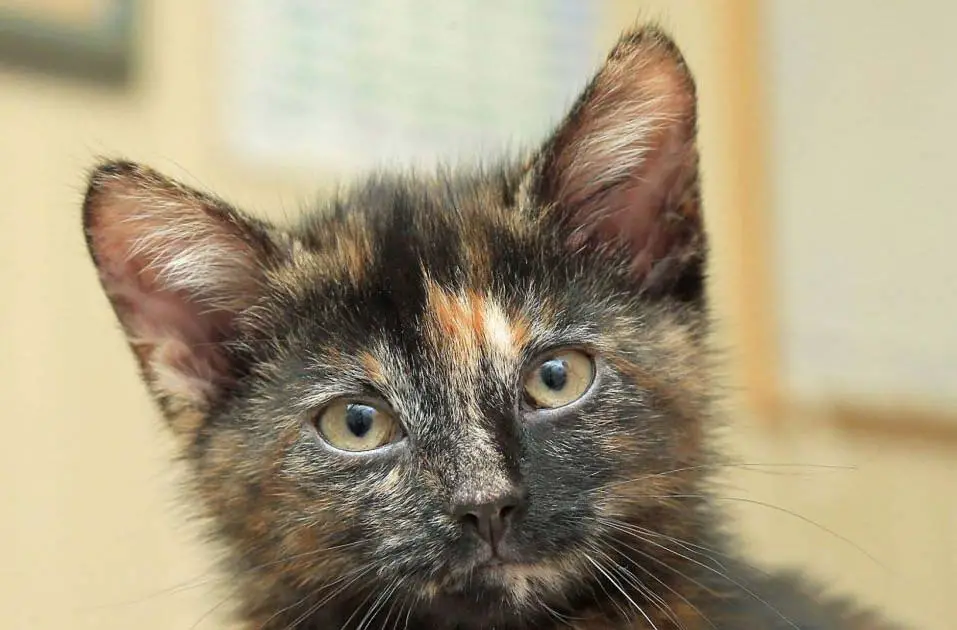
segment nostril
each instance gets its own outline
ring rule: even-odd
[[[476,530],[480,528],[480,524],[478,515],[473,512],[468,512],[459,515],[461,522],[467,527],[472,527],[476,529]]]
[[[514,505],[506,505],[500,508],[499,515],[500,519],[504,522],[506,522],[511,514],[515,511],[516,506]]]

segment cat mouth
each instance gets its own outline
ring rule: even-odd
[[[486,587],[491,587],[497,590],[506,587],[510,580],[510,576],[512,576],[523,573],[523,566],[521,563],[498,559],[493,559],[474,566],[470,572],[469,580],[473,584],[479,584]]]
[[[498,557],[493,557],[472,566],[462,577],[467,588],[479,585],[492,588],[496,590],[504,589],[506,590],[518,583],[525,583],[531,580],[538,581],[547,576],[551,576],[553,569],[546,565],[521,561]]]
[[[493,556],[486,560],[476,563],[472,570],[477,572],[488,571],[499,569],[512,566],[518,566],[522,564],[521,562],[498,556]]]
[[[509,582],[509,576],[521,573],[525,570],[529,570],[532,566],[519,562],[494,556],[460,568],[460,570],[456,570],[444,584],[444,590],[450,593],[458,593],[473,590],[478,587],[490,588],[494,590],[501,590]]]
[[[433,592],[438,605],[449,606],[456,610],[474,609],[484,615],[494,611],[506,615],[510,611],[523,610],[534,602],[552,598],[567,587],[567,582],[560,573],[560,568],[549,563],[530,563],[493,558],[478,564],[446,581]]]

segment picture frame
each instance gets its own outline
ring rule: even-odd
[[[32,2],[25,0],[0,0],[0,64],[25,70],[95,82],[124,86],[134,75],[135,41],[134,31],[138,0],[67,0]]]

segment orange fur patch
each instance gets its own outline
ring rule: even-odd
[[[361,365],[371,379],[378,384],[382,385],[387,383],[386,372],[381,362],[369,352],[361,352],[358,357]]]
[[[463,362],[476,363],[482,348],[487,348],[500,356],[512,356],[517,354],[519,348],[528,340],[530,327],[527,321],[512,319],[495,300],[477,291],[470,289],[456,293],[449,292],[434,282],[427,281],[426,287],[427,295],[427,328],[436,346],[450,352]]]

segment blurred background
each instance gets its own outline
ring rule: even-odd
[[[736,521],[748,553],[764,567],[793,566],[920,629],[952,630],[957,613],[957,270],[952,254],[957,215],[951,183],[957,168],[957,43],[952,34],[957,5],[945,1],[783,0],[648,1],[600,0],[373,0],[0,0],[0,407],[4,414],[0,461],[0,627],[14,629],[213,629],[229,627],[208,549],[198,544],[177,497],[169,445],[85,253],[78,219],[85,172],[98,154],[138,159],[268,217],[288,217],[336,180],[367,168],[409,161],[422,165],[533,143],[558,119],[621,30],[639,18],[659,20],[674,33],[698,79],[706,208],[714,245],[712,288],[728,385],[726,447],[744,465],[725,474],[722,503]]]

